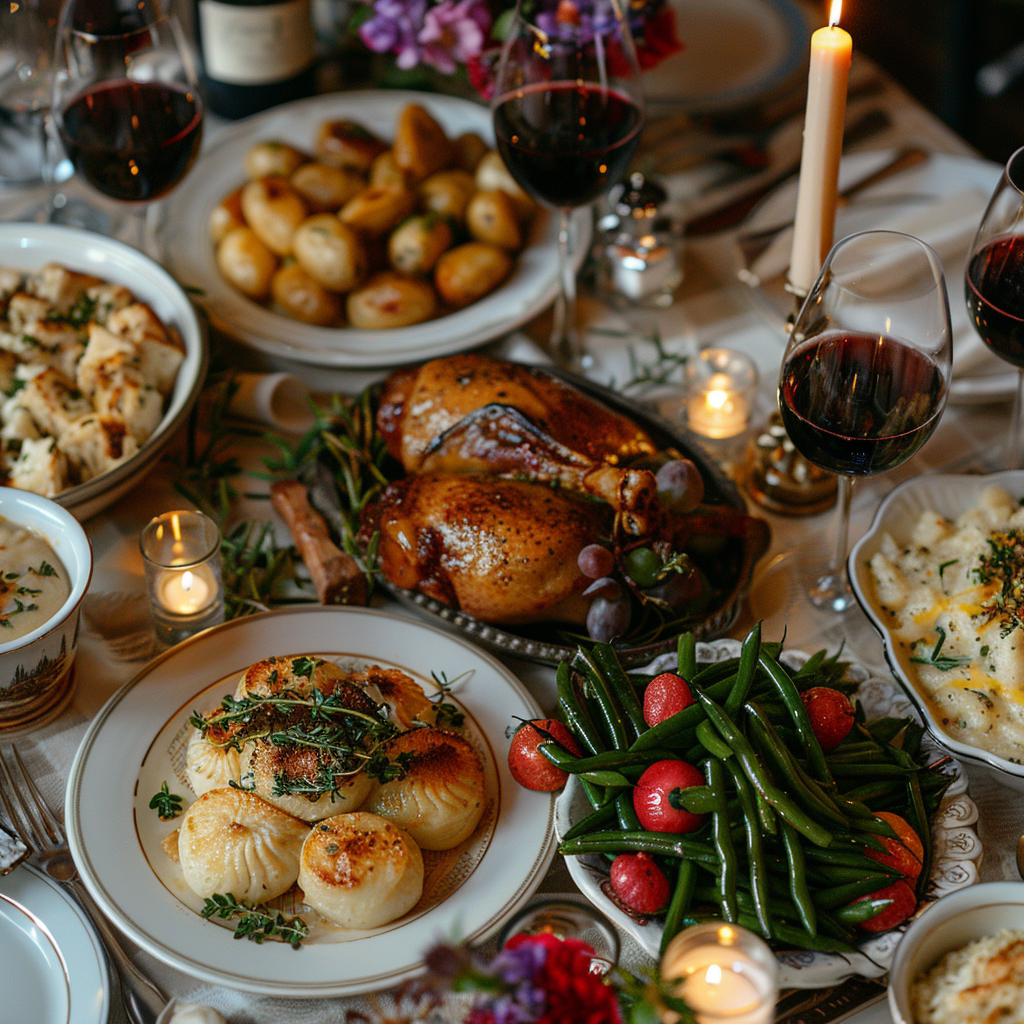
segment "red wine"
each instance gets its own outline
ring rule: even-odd
[[[1024,367],[1024,237],[1014,236],[997,240],[980,249],[970,260],[967,275],[967,306],[976,329],[986,344],[1003,359],[1019,367]]]
[[[533,197],[552,206],[564,208],[582,206],[599,197],[622,176],[638,144],[643,119],[639,107],[625,95],[590,83],[559,82],[539,83],[507,94],[495,107],[494,118],[498,150],[516,181]]]
[[[104,83],[77,95],[63,111],[61,132],[70,160],[91,184],[105,194],[121,201],[148,201],[165,195],[184,177],[197,156],[202,136],[202,107],[195,92],[164,83],[144,82],[124,79]]]
[[[787,432],[799,452],[816,465],[830,472],[861,475],[887,471],[907,460],[925,443],[937,424],[944,402],[946,385],[943,374],[933,360],[918,349],[889,337],[831,330],[799,345],[787,358],[780,384],[779,406]]]

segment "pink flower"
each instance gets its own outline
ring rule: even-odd
[[[442,73],[451,74],[459,66],[482,52],[493,21],[484,0],[442,0],[439,4],[428,9],[424,18],[423,27],[416,38],[422,49],[422,59]]]

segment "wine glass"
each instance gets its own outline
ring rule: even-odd
[[[551,337],[552,352],[564,363],[580,370],[591,363],[577,338],[575,305],[576,287],[571,234],[571,210],[593,202],[623,177],[636,149],[643,123],[639,70],[628,19],[629,5],[621,0],[518,0],[498,66],[492,106],[498,150],[513,177],[531,197],[559,211],[559,264],[561,293]]]
[[[867,231],[844,238],[833,247],[794,324],[781,369],[778,400],[784,425],[796,449],[815,466],[840,475],[834,552],[825,573],[814,582],[808,594],[815,606],[841,612],[852,604],[845,564],[851,494],[854,478],[888,471],[909,459],[933,433],[945,405],[951,366],[951,331],[947,296],[941,261],[930,247],[912,236],[892,231]]]
[[[966,303],[973,323],[985,344],[1000,357],[1018,368],[1018,385],[1013,410],[1009,443],[1009,469],[1022,469],[1024,413],[1024,147],[1010,157],[982,220],[970,251],[965,278]]]
[[[57,35],[57,66],[52,107],[58,131],[76,171],[102,194],[131,205],[140,216],[134,217],[137,246],[145,250],[145,205],[169,193],[185,176],[198,154],[202,135],[202,106],[190,50],[175,19],[162,11],[161,0],[67,0],[62,10]]]

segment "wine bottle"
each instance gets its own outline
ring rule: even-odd
[[[229,118],[243,117],[274,105],[311,95],[315,87],[314,58],[314,37],[309,0],[196,0],[196,32],[203,60],[202,86],[208,110]]]

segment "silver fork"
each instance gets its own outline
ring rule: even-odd
[[[81,881],[70,853],[62,820],[51,811],[28,772],[17,749],[9,746],[10,757],[6,757],[0,746],[0,801],[14,830],[33,850],[28,860],[72,893],[88,914],[101,937],[109,957],[116,969],[123,1004],[129,1019],[137,1024],[153,1024],[168,1001],[157,987],[139,971],[122,950],[119,940]]]

